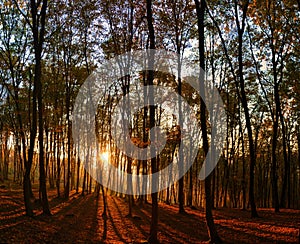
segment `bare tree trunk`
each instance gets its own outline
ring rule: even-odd
[[[41,64],[42,48],[44,40],[45,27],[47,4],[47,0],[43,0],[40,16],[38,16],[38,11],[39,5],[36,5],[35,0],[31,0],[31,8],[32,18],[34,19],[32,27],[33,28],[34,44],[36,68],[35,73],[35,81],[37,89],[36,90],[37,94],[38,112],[38,118],[39,132],[38,136],[39,144],[39,155],[40,177],[40,187],[42,199],[41,199],[43,210],[43,214],[51,215],[48,200],[46,186],[46,178],[44,160],[44,143],[43,139],[44,135],[43,106],[42,96],[42,83]],[[38,21],[40,18],[40,24]]]
[[[204,21],[206,5],[206,0],[201,0],[201,5],[198,0],[195,0],[196,9],[197,13],[198,35],[199,44],[200,66],[201,71],[200,72],[200,89],[203,89],[204,85],[205,58],[205,46],[204,41],[205,43],[204,30]],[[217,232],[214,222],[212,212],[211,186],[211,174],[205,180],[204,185],[205,183],[205,203],[206,223],[209,236],[212,243],[221,243],[222,241]],[[202,135],[204,152],[206,156],[209,149],[207,133],[206,118],[206,107],[203,99],[201,99],[200,110],[200,115]]]
[[[246,165],[245,154],[244,137],[242,128],[242,124],[240,116],[240,107],[239,109],[239,123],[240,133],[242,149],[242,193],[243,197],[242,204],[242,209],[245,210],[246,210],[246,176]]]
[[[57,143],[57,154],[56,158],[57,168],[56,185],[57,191],[57,196],[60,197],[60,180],[61,170],[60,163],[61,165],[60,154],[60,149],[61,145],[60,140],[59,131],[57,134],[57,139],[56,137]]]
[[[155,49],[155,36],[153,23],[152,6],[152,0],[146,0],[147,18],[148,27],[150,44],[150,57],[149,61],[148,80],[147,84],[151,86],[153,85],[154,73],[153,69],[154,67],[154,53],[151,51]],[[152,212],[150,232],[149,243],[158,243],[157,235],[158,229],[158,194],[159,193],[155,192],[151,194],[152,202]],[[150,128],[154,127],[155,125],[155,108],[154,106],[150,106]],[[151,158],[151,166],[152,174],[156,173],[157,171],[157,166],[156,157],[152,157],[154,158]],[[149,104],[153,104],[154,100],[153,96],[150,95],[149,100]],[[152,87],[149,87],[149,94],[153,94],[153,92],[151,92]],[[152,181],[152,184],[154,187],[157,182]],[[155,141],[155,139],[151,137],[151,140]],[[150,153],[153,154],[153,152]]]
[[[237,0],[235,0],[235,8],[236,22],[238,30],[238,61],[239,71],[238,69],[239,77],[239,84],[236,83],[237,91],[240,86],[240,98],[244,112],[245,116],[246,126],[248,134],[250,158],[249,187],[249,198],[251,209],[251,217],[258,217],[255,201],[254,192],[254,170],[256,162],[256,158],[253,137],[253,133],[251,125],[251,120],[246,93],[245,89],[245,85],[243,69],[243,35],[245,30],[246,20],[246,16],[249,4],[249,1],[247,1],[243,4],[242,11],[243,16],[242,17],[242,26],[240,26],[238,15],[238,5]]]
[[[70,111],[70,85],[66,83],[67,88],[66,95],[66,111],[67,129],[67,165],[66,182],[64,192],[64,198],[67,199],[69,198],[70,186],[71,167],[71,130]],[[67,77],[66,79],[68,79]]]
[[[85,194],[85,189],[86,183],[87,173],[85,167],[84,170],[84,175],[83,182],[82,191],[81,195],[84,196]]]
[[[273,127],[272,149],[272,200],[273,204],[272,204],[275,209],[275,212],[279,212],[279,203],[278,194],[277,175],[277,157],[276,155],[278,130],[278,123],[279,117],[277,107],[277,105],[276,105],[274,118]],[[276,85],[275,83],[274,89],[274,93],[278,93],[277,83]],[[277,95],[275,94],[274,94],[276,99]],[[277,99],[275,101],[277,104]]]
[[[39,123],[39,132],[40,154],[40,185],[42,192],[42,199],[43,211],[46,215],[50,213],[47,196],[46,190],[45,173],[44,165],[43,144],[43,125],[42,102],[42,94],[41,71],[41,61],[43,45],[44,41],[45,27],[47,4],[47,0],[37,2],[34,0],[30,0],[30,9],[31,19],[27,18],[25,19],[28,24],[31,28],[33,36],[33,40],[35,56],[34,77],[34,81],[32,103],[32,120],[30,132],[30,145],[28,153],[28,162],[24,156],[25,171],[23,184],[24,196],[25,207],[26,211],[26,215],[33,216],[32,206],[30,200],[31,194],[31,190],[30,173],[33,160],[33,155],[37,130],[37,103],[38,101]],[[18,2],[14,1],[19,10]],[[40,8],[40,14],[38,12]]]
[[[189,194],[188,203],[189,207],[193,207],[193,167],[191,166],[189,173]]]
[[[283,209],[286,205],[286,195],[288,182],[289,168],[288,154],[287,151],[289,148],[287,149],[287,145],[286,130],[285,126],[284,117],[282,111],[279,96],[279,92],[278,95],[278,107],[279,111],[278,111],[281,124],[282,132],[282,138],[283,150],[284,164],[284,168],[283,181],[281,195],[280,205]]]
[[[77,166],[77,174],[76,189],[76,190],[77,195],[79,191],[79,187],[80,173],[80,160],[79,151],[76,153],[78,153]]]

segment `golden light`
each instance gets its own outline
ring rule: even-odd
[[[101,160],[105,161],[106,162],[110,161],[109,160],[109,152],[102,152],[100,156]]]

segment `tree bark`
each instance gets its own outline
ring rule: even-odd
[[[251,124],[251,120],[246,93],[245,88],[245,84],[243,70],[243,35],[245,30],[245,26],[246,16],[249,4],[249,0],[244,4],[243,9],[242,26],[240,26],[238,15],[238,10],[237,8],[238,4],[236,0],[235,2],[236,22],[238,30],[238,65],[239,69],[238,70],[239,78],[240,94],[240,98],[244,112],[245,116],[247,132],[248,132],[249,148],[250,157],[249,178],[249,198],[251,209],[251,217],[258,217],[255,201],[254,192],[254,170],[256,162],[255,147],[254,148],[253,134]]]
[[[41,61],[43,44],[44,42],[45,24],[46,20],[47,0],[43,0],[41,8],[40,18],[39,16],[38,11],[39,5],[36,5],[35,0],[31,0],[31,11],[33,22],[32,28],[34,40],[35,60],[35,76],[34,78],[36,87],[38,108],[38,126],[39,156],[40,181],[41,196],[42,196],[41,200],[43,209],[43,214],[51,215],[48,200],[46,186],[46,178],[44,160],[44,125],[43,117],[42,84]],[[41,20],[39,24],[39,19]]]
[[[33,160],[34,149],[36,136],[37,132],[37,104],[38,102],[39,122],[39,132],[40,154],[39,160],[40,166],[40,185],[42,193],[42,198],[43,214],[50,214],[46,190],[45,175],[44,163],[43,146],[43,131],[42,96],[41,69],[41,62],[43,45],[44,41],[45,27],[47,4],[47,0],[40,2],[36,3],[36,0],[31,0],[30,5],[31,21],[26,17],[26,22],[30,25],[33,36],[33,40],[35,56],[34,77],[34,81],[32,103],[32,120],[30,132],[30,145],[28,153],[28,159],[27,163],[24,157],[25,169],[24,180],[23,184],[24,198],[26,213],[29,216],[33,216],[33,212],[32,207],[30,200],[31,190],[30,173]],[[40,13],[38,13],[38,9],[41,7]],[[19,7],[15,1],[15,4]]]
[[[279,203],[278,194],[277,175],[277,158],[276,151],[277,147],[278,127],[278,120],[279,120],[277,100],[278,98],[277,92],[278,94],[278,84],[275,84],[274,88],[275,104],[276,102],[275,108],[275,112],[273,125],[273,129],[272,148],[272,198],[273,206],[275,210],[275,212],[279,212]]]
[[[197,14],[198,34],[199,44],[200,66],[201,71],[200,74],[200,89],[204,89],[204,82],[205,60],[205,44],[204,27],[204,23],[206,4],[206,0],[201,0],[201,5],[198,0],[195,0]],[[214,222],[212,212],[211,186],[211,174],[205,180],[204,185],[205,183],[205,205],[206,223],[210,240],[210,242],[215,243],[221,243],[222,241],[217,232]],[[206,107],[203,99],[201,99],[200,110],[200,115],[202,135],[204,152],[206,156],[209,149],[207,133],[206,118]]]
[[[155,36],[153,22],[152,4],[152,0],[146,0],[147,19],[149,35],[150,45],[150,53],[148,75],[148,85],[151,86],[153,85],[154,73],[153,69],[154,67],[154,53],[151,51],[155,49]],[[149,244],[150,243],[158,243],[157,235],[158,229],[158,194],[159,193],[155,192],[151,194],[152,202],[152,213],[150,231],[150,235],[148,239]],[[150,128],[153,128],[155,125],[155,108],[154,106],[150,106]],[[151,166],[152,174],[156,173],[157,171],[157,166],[156,157],[152,157],[154,158],[151,158]],[[153,96],[150,96],[149,99],[150,104],[153,104],[154,99]],[[149,94],[153,94],[153,92],[151,93],[151,87],[149,87]],[[152,181],[152,185],[155,187],[156,182]],[[153,155],[153,152],[151,152],[151,155]],[[151,138],[152,140],[155,138]]]

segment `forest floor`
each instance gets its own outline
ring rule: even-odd
[[[23,196],[21,187],[14,185],[0,189],[0,243],[128,243],[146,243],[151,219],[151,204],[145,204],[133,207],[133,217],[127,217],[128,211],[128,205],[124,199],[110,196],[107,199],[107,219],[102,217],[103,205],[102,197],[96,198],[94,194],[82,196],[73,191],[67,201],[57,198],[55,190],[48,190],[52,216],[45,216],[41,214],[41,208],[35,203],[35,217],[31,218],[24,215]],[[218,232],[225,243],[298,243],[300,232],[300,210],[283,209],[280,213],[275,214],[272,209],[258,209],[260,218],[250,219],[250,211],[244,211],[237,209],[221,208],[213,211]],[[203,211],[186,208],[187,215],[178,214],[178,207],[159,203],[159,230],[158,237],[161,243],[204,243],[208,240],[208,236],[205,223],[205,215]],[[37,195],[37,190],[33,192]]]

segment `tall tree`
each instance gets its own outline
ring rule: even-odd
[[[9,93],[7,99],[14,103],[9,106],[14,108],[14,112],[17,121],[13,122],[14,128],[14,133],[16,140],[21,142],[21,144],[18,148],[20,160],[20,164],[24,161],[24,165],[27,165],[27,155],[26,136],[27,126],[26,126],[30,113],[28,108],[31,104],[27,104],[27,100],[25,97],[27,94],[27,87],[21,90],[21,85],[25,85],[25,81],[24,77],[27,71],[30,75],[30,69],[26,62],[30,48],[28,44],[29,38],[29,33],[27,23],[23,21],[24,18],[13,4],[9,4],[2,7],[0,11],[1,27],[1,33],[0,37],[1,43],[1,50],[0,54],[1,62],[1,71],[0,76],[2,91],[3,93],[3,87]],[[31,186],[30,188],[30,195],[32,195]],[[29,83],[31,82],[29,76]]]
[[[245,116],[247,132],[248,132],[249,148],[250,157],[249,186],[249,199],[251,207],[251,217],[258,217],[255,201],[254,190],[254,170],[256,162],[255,147],[254,145],[253,134],[251,123],[251,119],[245,87],[244,71],[243,52],[243,38],[245,30],[246,24],[247,13],[249,4],[249,0],[242,3],[241,5],[241,9],[239,9],[239,4],[237,0],[234,1],[235,18],[238,34],[238,66],[239,84],[237,84],[237,90],[240,86],[240,98],[244,112]],[[242,14],[241,21],[239,16],[239,14],[240,10]]]
[[[48,0],[39,1],[31,0],[30,2],[31,18],[32,22],[31,26],[33,37],[35,57],[34,83],[34,87],[36,90],[36,95],[34,94],[37,98],[38,111],[35,108],[33,111],[34,115],[38,112],[38,130],[39,152],[39,158],[40,180],[41,200],[43,209],[43,213],[47,215],[51,215],[48,200],[46,186],[46,178],[44,160],[44,124],[43,115],[42,82],[42,74],[41,72],[42,68],[41,63],[42,57],[43,47],[45,36],[46,16]],[[32,116],[36,118],[36,115]],[[32,144],[34,145],[34,141]]]
[[[198,35],[199,46],[200,66],[200,86],[199,86],[201,90],[204,90],[204,80],[205,74],[204,76],[205,66],[205,42],[204,25],[206,5],[206,0],[201,0],[201,4],[198,0],[195,0],[196,9],[197,13]],[[205,178],[205,210],[206,222],[209,235],[210,239],[210,242],[215,243],[220,243],[222,242],[220,238],[217,233],[213,218],[212,211],[212,206],[213,206],[211,194],[211,174]],[[202,137],[203,143],[203,147],[205,155],[208,153],[209,148],[206,122],[207,124],[206,113],[206,107],[203,99],[201,99],[200,104],[200,114]]]
[[[31,0],[29,3],[29,13],[25,13],[16,0],[14,0],[14,3],[25,20],[30,27],[32,33],[33,39],[34,61],[34,80],[32,98],[32,120],[30,132],[30,144],[28,154],[28,159],[25,166],[25,171],[23,184],[24,192],[24,200],[27,215],[32,216],[33,214],[32,207],[30,201],[31,184],[30,179],[30,173],[33,161],[33,157],[36,137],[37,133],[37,128],[39,128],[39,150],[40,178],[41,201],[43,208],[43,213],[49,215],[50,213],[46,189],[46,180],[44,162],[43,134],[44,130],[43,121],[43,113],[42,90],[42,72],[41,74],[42,66],[42,55],[45,36],[46,17],[47,7],[47,0],[39,1]]]
[[[147,82],[150,87],[148,90],[150,94],[154,94],[153,91],[154,69],[153,71],[155,58],[153,50],[155,49],[155,35],[153,21],[152,4],[152,0],[146,0],[147,21],[148,25],[149,37],[150,45],[149,62]],[[151,220],[150,235],[148,239],[149,243],[158,243],[157,235],[158,229],[158,193],[154,191],[151,195],[152,201],[152,215]],[[155,125],[155,107],[150,105],[150,128],[153,128]],[[157,164],[156,155],[151,160],[151,170],[153,174],[157,172]],[[149,104],[153,104],[154,100],[153,95],[149,95]],[[154,190],[157,182],[153,181],[152,180],[153,188]],[[151,155],[155,155],[157,153],[151,151]],[[155,150],[153,146],[151,150]],[[153,137],[151,140],[155,140]]]
[[[253,51],[252,54],[256,68],[258,78],[266,99],[271,116],[273,125],[272,144],[272,173],[271,177],[272,181],[272,199],[275,212],[279,212],[279,206],[284,206],[285,202],[288,179],[289,165],[286,127],[284,117],[284,110],[282,105],[283,101],[281,91],[284,87],[283,81],[285,65],[293,50],[292,47],[293,39],[297,36],[292,32],[296,26],[297,16],[296,14],[297,10],[293,3],[288,0],[283,1],[276,1],[258,2],[251,5],[251,16],[254,23],[252,26],[258,25],[261,32],[255,28],[256,32],[254,38],[259,46],[263,45],[267,47],[264,52],[259,53],[260,59],[264,59],[269,65],[270,69],[265,71],[265,75],[260,70]],[[279,203],[279,196],[278,183],[279,175],[278,168],[280,168],[279,161],[280,156],[278,153],[280,130],[279,124],[281,124],[282,142],[282,150],[284,165],[282,184],[281,198]],[[271,96],[267,97],[267,91],[274,92]],[[290,9],[287,11],[282,8],[283,5]],[[271,84],[267,84],[266,80],[272,80]],[[250,43],[251,49],[252,49],[252,43]]]
[[[249,178],[249,200],[251,207],[251,216],[256,217],[258,216],[256,208],[254,193],[254,172],[256,161],[255,148],[253,136],[253,132],[251,123],[251,119],[249,107],[249,103],[245,86],[244,67],[244,36],[246,25],[247,13],[249,5],[249,1],[241,2],[235,0],[232,7],[234,12],[233,17],[236,27],[237,31],[238,51],[238,56],[237,61],[238,71],[236,75],[234,64],[232,60],[220,27],[218,23],[212,14],[208,9],[209,15],[218,31],[225,54],[227,60],[229,64],[230,71],[233,77],[235,84],[237,93],[243,109],[244,111],[245,121],[248,134],[249,150],[250,157]]]
[[[166,36],[163,40],[166,49],[173,49],[177,54],[177,81],[178,83],[177,88],[179,96],[178,105],[179,114],[178,116],[179,124],[182,124],[183,119],[182,110],[182,103],[181,99],[182,93],[182,82],[181,73],[182,59],[186,49],[189,44],[189,41],[192,36],[192,29],[194,25],[193,20],[194,22],[194,6],[192,6],[191,2],[185,1],[172,1],[166,0],[161,3],[166,7],[160,9],[160,23],[162,23],[162,33],[166,35]],[[185,213],[184,206],[185,199],[184,194],[184,176],[179,179],[178,186],[178,191],[179,213]],[[180,162],[179,169],[179,174],[182,175],[183,167],[182,163],[184,159],[183,151],[179,150],[178,153],[178,161]],[[168,31],[164,31],[165,28]]]

